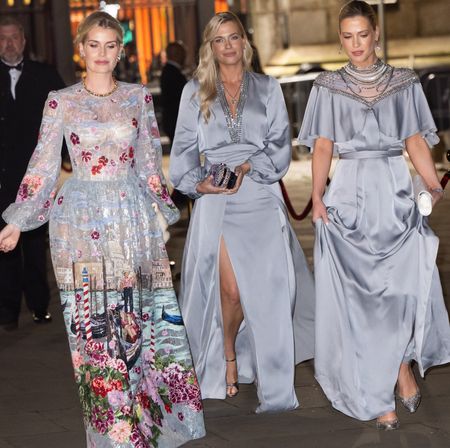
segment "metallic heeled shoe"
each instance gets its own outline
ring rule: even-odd
[[[403,406],[411,413],[415,413],[417,410],[421,401],[421,396],[420,391],[417,391],[416,394],[408,398],[404,398],[399,395],[398,396]]]
[[[226,383],[227,390],[226,393],[227,397],[232,398],[236,396],[239,392],[239,386],[238,382],[235,382],[231,383]],[[226,359],[226,361],[227,363],[236,362],[236,358],[230,360]],[[236,391],[235,393],[230,393],[228,391],[229,387],[231,389],[230,392],[233,388],[237,390]]]
[[[396,420],[378,421],[377,419],[376,426],[378,430],[381,430],[388,431],[392,430],[396,430],[400,427],[400,423],[398,419],[394,419]]]

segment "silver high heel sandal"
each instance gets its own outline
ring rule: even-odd
[[[378,430],[390,431],[391,430],[396,430],[400,427],[400,423],[398,419],[394,419],[394,420],[381,421],[377,420],[376,422],[376,426]]]
[[[237,381],[236,382],[230,383],[226,382],[226,387],[227,389],[226,394],[229,398],[233,398],[234,397],[239,393],[239,385]],[[228,360],[227,358],[226,361],[227,363],[236,362],[236,358]],[[231,392],[233,389],[233,387],[236,391],[235,393],[231,393]],[[228,389],[230,389],[230,393],[229,394]]]

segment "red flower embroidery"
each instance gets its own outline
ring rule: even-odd
[[[50,108],[55,109],[58,107],[58,103],[57,101],[53,99],[54,100],[50,100],[48,104]]]
[[[108,158],[104,157],[106,156],[101,156],[98,160],[98,164],[102,166],[105,166],[108,162]]]
[[[70,139],[73,145],[76,145],[80,143],[80,139],[79,139],[78,135],[72,132],[70,136]]]
[[[146,94],[144,99],[146,103],[150,103],[152,100],[152,96],[150,94]]]
[[[91,152],[87,151],[82,151],[81,156],[82,160],[85,162],[89,162],[91,160],[92,154]]]
[[[57,201],[58,205],[61,205],[63,201],[63,196],[60,196]]]
[[[51,203],[48,199],[44,204],[44,206],[43,204],[44,209],[48,209],[50,207]]]
[[[98,240],[100,236],[99,232],[97,231],[92,231],[91,234],[91,238],[94,240]]]
[[[152,125],[151,130],[151,136],[154,138],[160,138],[160,134],[157,126],[156,123]]]
[[[128,155],[131,160],[134,156],[134,149],[135,148],[131,147],[129,149]]]
[[[165,409],[168,414],[171,414],[172,412],[172,411],[171,407],[167,404],[165,404]]]
[[[101,170],[103,166],[102,165],[98,166],[96,165],[91,168],[91,172],[93,175],[100,174]]]
[[[137,128],[138,126],[138,122],[136,118],[133,118],[132,121],[132,125]]]
[[[128,160],[128,156],[126,152],[123,152],[120,156],[119,158],[120,162],[124,163]]]

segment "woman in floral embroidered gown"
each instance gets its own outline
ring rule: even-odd
[[[155,201],[170,224],[177,220],[178,212],[169,198],[161,170],[161,149],[151,96],[143,86],[114,82],[112,72],[122,50],[122,31],[118,22],[106,13],[96,11],[80,25],[77,38],[81,55],[86,61],[87,75],[83,82],[49,95],[44,112],[39,141],[14,203],[2,215],[8,224],[0,234],[0,250],[7,251],[14,247],[21,232],[35,228],[49,220],[52,259],[59,288],[85,424],[88,447],[176,447],[190,439],[204,436],[203,416],[199,390],[182,321],[172,286],[170,270],[161,231],[151,204]],[[55,189],[59,173],[61,143],[64,135],[68,144],[74,172],[55,198]]]

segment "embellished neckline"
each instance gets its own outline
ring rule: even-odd
[[[220,103],[225,116],[228,130],[233,143],[239,143],[241,137],[243,109],[246,101],[248,90],[248,80],[249,76],[247,71],[245,71],[241,82],[239,99],[237,103],[236,112],[235,116],[232,113],[227,100],[226,101],[225,88],[219,77],[216,84],[217,92]]]
[[[349,91],[354,95],[362,99],[368,103],[376,102],[388,90],[392,76],[393,76],[394,68],[380,59],[378,59],[374,64],[366,68],[359,68],[350,63],[338,70]]]
[[[350,62],[342,68],[348,75],[356,80],[361,83],[368,84],[373,84],[382,79],[388,70],[390,66],[378,58],[375,63],[368,67],[364,68],[359,68]]]

